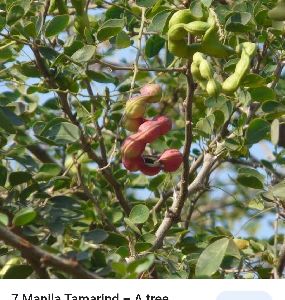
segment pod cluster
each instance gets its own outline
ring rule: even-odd
[[[140,95],[133,98],[127,101],[125,112],[125,120],[124,124],[125,128],[134,133],[126,138],[121,148],[123,164],[128,171],[140,171],[146,175],[152,176],[157,174],[161,171],[170,172],[176,171],[180,166],[182,162],[182,154],[176,149],[169,149],[165,151],[158,157],[150,157],[143,155],[146,145],[153,142],[160,137],[166,134],[171,130],[172,124],[170,119],[164,116],[159,116],[149,120],[144,119],[144,116],[147,104],[152,103],[159,102],[161,95],[161,89],[159,85],[155,84],[149,84],[140,89]]]

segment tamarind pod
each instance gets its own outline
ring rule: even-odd
[[[238,75],[234,73],[231,75],[223,82],[222,87],[223,92],[228,93],[232,93],[236,91],[239,86],[240,81],[238,76],[236,76]]]
[[[180,166],[182,164],[183,158],[182,154],[176,149],[169,149],[163,152],[163,153],[158,160],[162,166],[162,169],[166,172],[175,172]]]
[[[212,67],[208,61],[204,59],[200,62],[199,69],[199,71],[202,78],[205,79],[210,80],[213,76],[214,72]]]
[[[146,121],[144,118],[130,118],[126,117],[124,121],[124,128],[132,132],[137,132],[140,125]]]
[[[203,38],[201,44],[201,52],[202,52],[210,56],[216,57],[219,58],[225,58],[232,54],[236,52],[230,47],[222,44],[219,40],[218,30],[217,26],[212,26],[212,27],[208,29]]]
[[[138,96],[131,99],[126,102],[125,113],[127,117],[132,118],[139,118],[143,117],[144,113],[145,113],[146,107],[147,104],[145,100],[145,96]]]
[[[213,78],[209,80],[206,87],[206,90],[209,96],[214,97],[218,97],[221,91],[221,85],[218,81]]]
[[[171,27],[168,32],[169,39],[173,40],[171,41],[176,41],[184,39],[187,35],[189,33],[195,35],[201,35],[205,33],[209,28],[210,27],[208,23],[206,22],[199,21],[195,21],[187,24],[182,24],[184,23],[177,24]]]
[[[135,158],[141,156],[145,148],[146,144],[146,142],[142,139],[142,135],[140,133],[136,133],[127,137],[123,144],[121,148],[121,150],[123,157],[127,159],[130,158]]]
[[[191,69],[191,73],[194,79],[194,80],[199,81],[204,81],[204,79],[201,75],[199,68],[199,63],[196,61],[194,61],[194,55],[193,57],[193,61],[190,68]]]
[[[145,122],[139,127],[138,132],[140,135],[141,140],[145,142],[146,143],[151,143],[158,138],[166,133],[171,130],[172,124],[170,120],[167,117],[161,116]]]
[[[146,97],[146,100],[144,100],[148,103],[152,103],[159,102],[161,98],[162,94],[162,91],[160,85],[156,84],[148,84],[144,86],[140,89],[140,91],[141,95]]]
[[[168,50],[174,55],[178,57],[185,58],[191,58],[194,54],[195,52],[200,51],[201,51],[201,44],[199,43],[193,43],[189,45],[188,46],[184,40],[184,39],[179,42],[172,42],[169,38],[168,43]]]
[[[242,54],[242,52],[243,52],[249,56],[251,59],[255,53],[257,48],[255,43],[247,42],[245,42],[240,44],[236,47],[236,52],[240,54]]]
[[[145,175],[152,176],[157,175],[161,170],[162,169],[158,166],[149,166],[145,164],[144,165],[140,167],[140,171]]]
[[[196,19],[192,14],[190,10],[191,9],[183,9],[178,11],[173,14],[169,21],[169,28],[170,28],[175,25],[181,23],[188,23],[196,20]]]
[[[196,62],[199,66],[200,63],[204,58],[203,54],[199,52],[196,52],[193,56],[193,62]]]
[[[285,0],[280,0],[275,7],[268,12],[268,16],[273,20],[278,21],[285,21]]]
[[[123,157],[122,160],[122,162],[125,168],[130,171],[139,171],[142,166],[143,168],[144,162],[144,161],[142,157],[140,155],[139,157],[133,158],[127,158]]]
[[[235,68],[235,72],[224,81],[222,85],[222,90],[227,93],[231,93],[235,92],[238,88],[242,80],[246,74],[250,66],[250,62],[256,51],[256,46],[254,43],[246,42],[241,44],[236,48],[236,52],[239,53],[241,52],[241,57],[237,64]]]

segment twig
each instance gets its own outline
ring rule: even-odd
[[[130,71],[134,71],[134,66],[126,66],[111,64],[113,63],[103,61],[98,59],[95,59],[90,61],[89,67],[91,67],[95,64],[97,63],[112,70]],[[150,71],[157,72],[170,73],[175,72],[179,72],[184,73],[186,70],[186,68],[184,67],[170,68],[149,68],[137,66],[137,70],[143,72],[152,72]]]
[[[284,239],[283,244],[282,246],[279,253],[279,257],[277,269],[277,272],[280,278],[282,277],[285,266],[285,236]]]
[[[23,257],[25,257],[27,260],[36,262],[39,266],[43,265],[53,267],[73,276],[74,278],[95,279],[101,278],[100,276],[85,269],[76,261],[58,257],[45,251],[38,247],[31,244],[30,242],[14,233],[2,226],[0,226],[0,240],[7,244],[15,248],[21,252]]]
[[[145,16],[145,9],[143,6],[141,9],[141,23],[139,32],[138,37],[138,47],[136,56],[134,66],[134,72],[133,77],[131,83],[130,89],[130,93],[129,97],[130,99],[132,95],[132,91],[135,85],[135,82],[138,71],[139,58],[140,58],[142,46],[142,36],[144,28]]]

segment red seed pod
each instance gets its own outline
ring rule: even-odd
[[[162,169],[167,172],[175,172],[180,166],[183,160],[183,157],[181,153],[176,149],[168,149],[161,155],[158,161],[159,161],[162,166]]]
[[[125,118],[124,123],[124,127],[128,130],[132,132],[137,132],[140,125],[144,123],[146,120],[143,118]]]
[[[149,176],[153,176],[158,174],[161,170],[161,168],[156,166],[149,166],[145,164],[144,165],[140,167],[140,171],[144,174]]]
[[[142,166],[143,168],[144,162],[144,161],[142,157],[140,156],[136,158],[127,158],[123,157],[122,162],[125,168],[130,171],[137,171],[141,169]]]
[[[151,103],[159,102],[160,99],[162,95],[162,91],[160,86],[157,84],[148,84],[144,86],[140,89],[141,96],[147,96],[146,101],[146,102]]]
[[[146,144],[140,137],[140,136],[139,132],[128,137],[124,142],[121,148],[122,154],[124,158],[135,158],[141,156],[145,148]]]
[[[147,143],[151,143],[156,139],[165,134],[170,130],[172,125],[170,120],[166,117],[162,116],[145,122],[139,127],[138,131],[141,135],[141,139],[145,141]]]

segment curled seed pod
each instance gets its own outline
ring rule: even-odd
[[[146,144],[147,143],[143,141],[142,138],[141,134],[137,133],[127,137],[127,138],[124,142],[121,148],[122,153],[124,158],[135,158],[141,155],[143,152],[145,148]]]
[[[170,131],[172,126],[171,122],[168,118],[164,116],[161,116],[145,122],[140,126],[138,132],[138,133],[142,134],[140,135],[142,140],[147,143],[151,143],[158,138],[163,135]]]
[[[137,132],[140,125],[144,123],[145,121],[145,119],[143,118],[130,118],[126,117],[124,121],[124,128],[125,128],[130,131],[133,132]]]
[[[144,86],[140,89],[140,91],[141,95],[146,97],[146,100],[144,100],[148,103],[152,103],[159,102],[161,98],[162,94],[162,92],[161,87],[157,84],[148,84]]]
[[[127,158],[123,157],[122,162],[125,168],[130,171],[138,171],[143,167],[144,163],[144,161],[142,157],[140,155],[139,157],[131,158]]]
[[[146,175],[151,176],[157,175],[161,170],[161,168],[157,166],[149,166],[145,164],[140,168],[140,170],[141,172]]]
[[[147,103],[145,101],[145,97],[141,96],[137,96],[137,97],[131,99],[126,102],[126,106],[125,111],[126,116],[130,118],[142,118],[145,112]]]
[[[214,97],[218,97],[221,91],[221,85],[218,81],[213,78],[209,80],[206,87],[206,90],[209,96]]]
[[[173,172],[177,170],[180,166],[182,164],[183,158],[182,154],[176,149],[168,149],[161,155],[158,161],[159,161],[162,166],[162,169],[166,172]]]
[[[222,85],[222,90],[226,93],[232,93],[236,91],[240,85],[241,82],[244,77],[248,71],[249,69],[251,60],[254,55],[256,51],[256,45],[253,43],[248,42],[244,42],[237,47],[236,50],[237,53],[241,53],[241,57],[235,68],[235,72],[224,81]]]
[[[190,9],[183,9],[178,11],[173,14],[169,21],[169,28],[177,24],[182,23],[186,24],[193,21],[197,20],[197,18],[192,14]]]
[[[213,69],[209,62],[207,60],[203,59],[200,63],[199,68],[200,74],[202,77],[203,78],[208,80],[212,79],[214,74]]]

